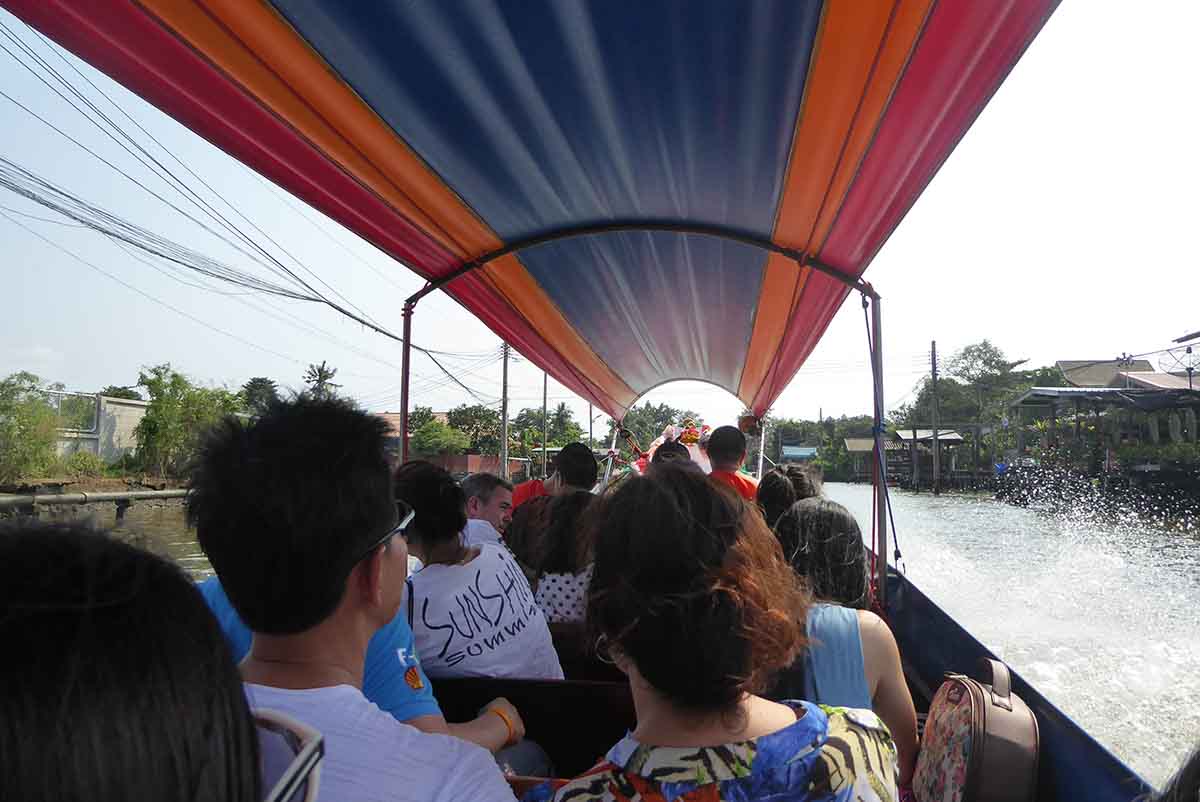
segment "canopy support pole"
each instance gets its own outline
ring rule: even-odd
[[[402,316],[403,322],[402,339],[401,416],[400,436],[401,440],[401,462],[408,462],[409,450],[409,388],[411,353],[411,339],[412,317],[416,302],[410,299],[403,305]]]
[[[607,487],[609,482],[617,459],[616,452],[616,445],[618,436],[620,429],[620,424],[614,421],[614,429],[609,450],[610,454],[606,468],[602,487]]]
[[[871,300],[872,340],[871,356],[874,390],[874,433],[877,468],[875,472],[876,485],[874,489],[876,495],[875,506],[876,519],[875,526],[878,537],[878,552],[876,556],[877,580],[877,597],[880,608],[887,609],[888,549],[888,504],[884,430],[883,343],[880,298],[877,293]]]
[[[757,469],[757,479],[761,482],[763,476],[765,451],[766,429],[766,425],[764,421],[760,426],[760,438]]]

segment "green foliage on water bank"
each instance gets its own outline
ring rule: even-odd
[[[450,455],[463,453],[470,444],[470,439],[466,434],[445,424],[438,420],[434,419],[427,422],[413,432],[410,445],[412,453],[419,456]]]
[[[150,400],[145,415],[135,429],[138,459],[143,469],[161,476],[178,476],[184,473],[205,431],[223,417],[240,411],[244,405],[241,396],[223,387],[214,388],[195,385],[185,376],[164,363],[144,370],[139,376],[139,385],[146,388]]]
[[[41,390],[41,379],[32,373],[17,372],[0,381],[0,483],[13,482],[21,478],[44,473],[54,463],[55,457],[58,417],[56,411],[47,404]]]

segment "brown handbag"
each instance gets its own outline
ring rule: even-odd
[[[918,802],[1035,802],[1037,794],[1039,735],[1036,718],[1023,701],[1011,692],[1011,673],[1002,662],[985,658],[980,661],[982,682],[961,674],[948,674],[931,703],[911,787]]]

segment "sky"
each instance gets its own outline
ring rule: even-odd
[[[1115,0],[1076,0],[1063,3],[865,274],[883,296],[886,404],[889,410],[910,399],[927,370],[930,342],[936,339],[940,358],[984,337],[1033,367],[1064,359],[1106,359],[1160,349],[1176,337],[1200,329],[1200,265],[1193,234],[1200,214],[1200,108],[1194,99],[1200,59],[1193,32],[1200,27],[1200,5],[1190,0],[1155,0],[1135,6]],[[231,294],[238,289],[137,261],[99,234],[57,223],[54,213],[0,188],[0,327],[0,376],[22,369],[81,391],[135,383],[141,366],[167,362],[199,383],[237,387],[254,375],[297,389],[307,364],[324,360],[337,369],[342,390],[374,411],[399,410],[401,345],[313,303]],[[423,283],[403,266],[263,179],[88,66],[43,40],[2,10],[0,21],[67,75],[112,117],[120,113],[59,60],[61,54],[167,149],[159,158],[178,158],[273,240],[354,305],[397,333],[403,299]],[[164,197],[169,190],[8,55],[0,54],[0,118],[0,154],[95,204],[204,253],[233,263],[246,258],[13,104],[18,101]],[[500,398],[500,340],[452,300],[438,292],[422,301],[414,318],[413,342],[449,354],[438,358],[473,394],[449,382],[425,356],[414,355],[413,403],[440,409]],[[773,415],[803,418],[870,413],[871,386],[862,309],[851,295],[806,365],[772,408]],[[743,405],[727,392],[698,382],[676,382],[650,392],[644,400],[695,410],[711,423],[732,422]],[[517,357],[510,366],[510,410],[541,404],[542,372]],[[586,431],[587,404],[550,379],[549,403],[568,402]],[[595,411],[596,432],[605,431],[607,418]]]

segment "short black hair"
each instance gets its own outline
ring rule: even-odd
[[[670,461],[691,461],[691,456],[686,446],[676,441],[666,441],[658,446],[651,460],[651,464],[659,464]]]
[[[0,752],[6,760],[0,779],[0,799],[152,799],[167,802],[207,799],[253,802],[261,800],[257,738],[239,673],[222,631],[190,578],[172,562],[78,523],[0,522],[0,641],[5,647],[6,682],[0,684]]]
[[[199,541],[235,609],[252,631],[279,635],[294,634],[311,628],[331,615],[343,597],[347,579],[357,557],[394,524],[396,515],[385,448],[388,424],[343,400],[302,397],[272,404],[261,416],[249,423],[231,416],[219,423],[204,440],[192,476],[187,518],[196,528]]]
[[[490,503],[492,496],[497,488],[503,488],[511,492],[513,488],[512,484],[506,480],[494,474],[482,472],[472,474],[462,481],[461,485],[467,499],[478,498],[485,504]]]
[[[445,542],[458,537],[467,524],[466,505],[467,497],[463,489],[448,471],[427,461],[415,460],[403,464],[397,469],[394,479],[395,497],[407,503],[414,509],[415,516],[410,528],[411,535],[427,546]]]
[[[747,446],[746,439],[743,433],[735,427],[726,425],[716,428],[712,433],[708,441],[707,452],[711,462],[726,465],[739,462],[745,457]]]
[[[563,447],[555,457],[554,462],[555,468],[565,484],[574,487],[589,489],[596,483],[598,475],[598,464],[594,454],[589,447],[581,443],[572,443]]]

